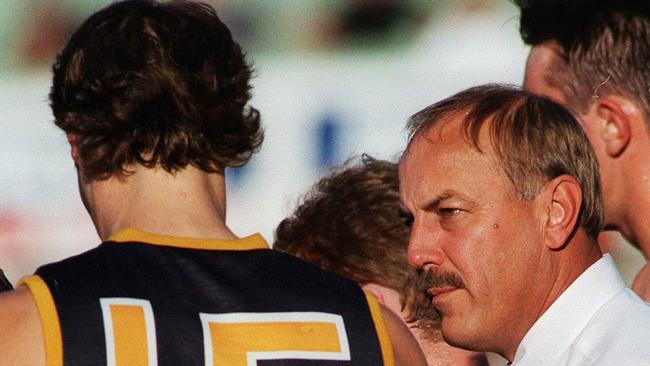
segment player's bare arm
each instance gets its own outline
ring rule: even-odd
[[[23,286],[18,289],[0,294],[0,365],[25,366],[45,366],[45,357],[42,331],[37,308],[29,290]]]

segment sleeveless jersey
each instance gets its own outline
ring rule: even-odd
[[[260,235],[236,240],[206,240],[163,237],[127,228],[96,248],[80,255],[39,268],[35,275],[23,280],[35,298],[45,333],[47,365],[84,366],[105,365],[109,366],[144,365],[154,366],[209,365],[240,366],[393,365],[392,350],[376,300],[362,291],[356,283],[330,274],[298,259],[269,249]]]

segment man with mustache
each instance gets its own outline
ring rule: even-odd
[[[532,46],[526,66],[524,88],[538,94],[546,95],[566,106],[577,117],[591,142],[599,161],[603,190],[606,229],[618,231],[642,252],[646,263],[634,280],[631,288],[647,301],[650,301],[650,224],[650,185],[647,178],[650,167],[650,47],[650,2],[633,0],[516,0],[521,9],[521,34],[525,42]]]
[[[414,215],[408,251],[409,263],[428,274],[420,281],[441,316],[442,335],[449,344],[471,350],[497,352],[515,365],[642,365],[650,361],[650,307],[626,287],[609,255],[602,255],[596,241],[603,224],[603,209],[596,157],[584,133],[569,111],[549,99],[510,86],[486,85],[466,90],[423,109],[409,119],[410,141],[399,165],[401,203]]]
[[[432,269],[430,270],[419,270],[417,281],[418,288],[421,292],[425,293],[431,289],[440,288],[451,288],[466,289],[463,279],[454,273],[448,272],[444,272],[438,269]]]
[[[426,356],[429,365],[450,366],[472,366],[487,365],[485,357],[482,353],[471,352],[449,346],[441,339],[439,318],[432,305],[424,293],[418,291],[417,272],[408,265],[406,253],[409,231],[407,224],[410,218],[400,205],[397,165],[389,161],[377,160],[364,155],[356,165],[351,160],[319,181],[310,191],[296,210],[278,225],[273,246],[277,250],[296,256],[319,267],[355,281],[377,297],[378,301],[400,316],[411,329]]]

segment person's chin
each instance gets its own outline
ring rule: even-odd
[[[454,347],[465,349],[472,349],[472,340],[473,332],[468,328],[466,324],[460,316],[456,314],[445,316],[443,313],[441,323],[441,332],[445,342]]]

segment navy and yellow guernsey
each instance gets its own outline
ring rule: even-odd
[[[234,240],[207,240],[159,236],[126,228],[98,247],[78,256],[39,268],[35,275],[23,279],[36,301],[44,331],[47,366],[146,366],[218,365],[233,366],[394,365],[392,350],[377,301],[352,282],[332,275],[290,256],[271,250],[260,235]]]

